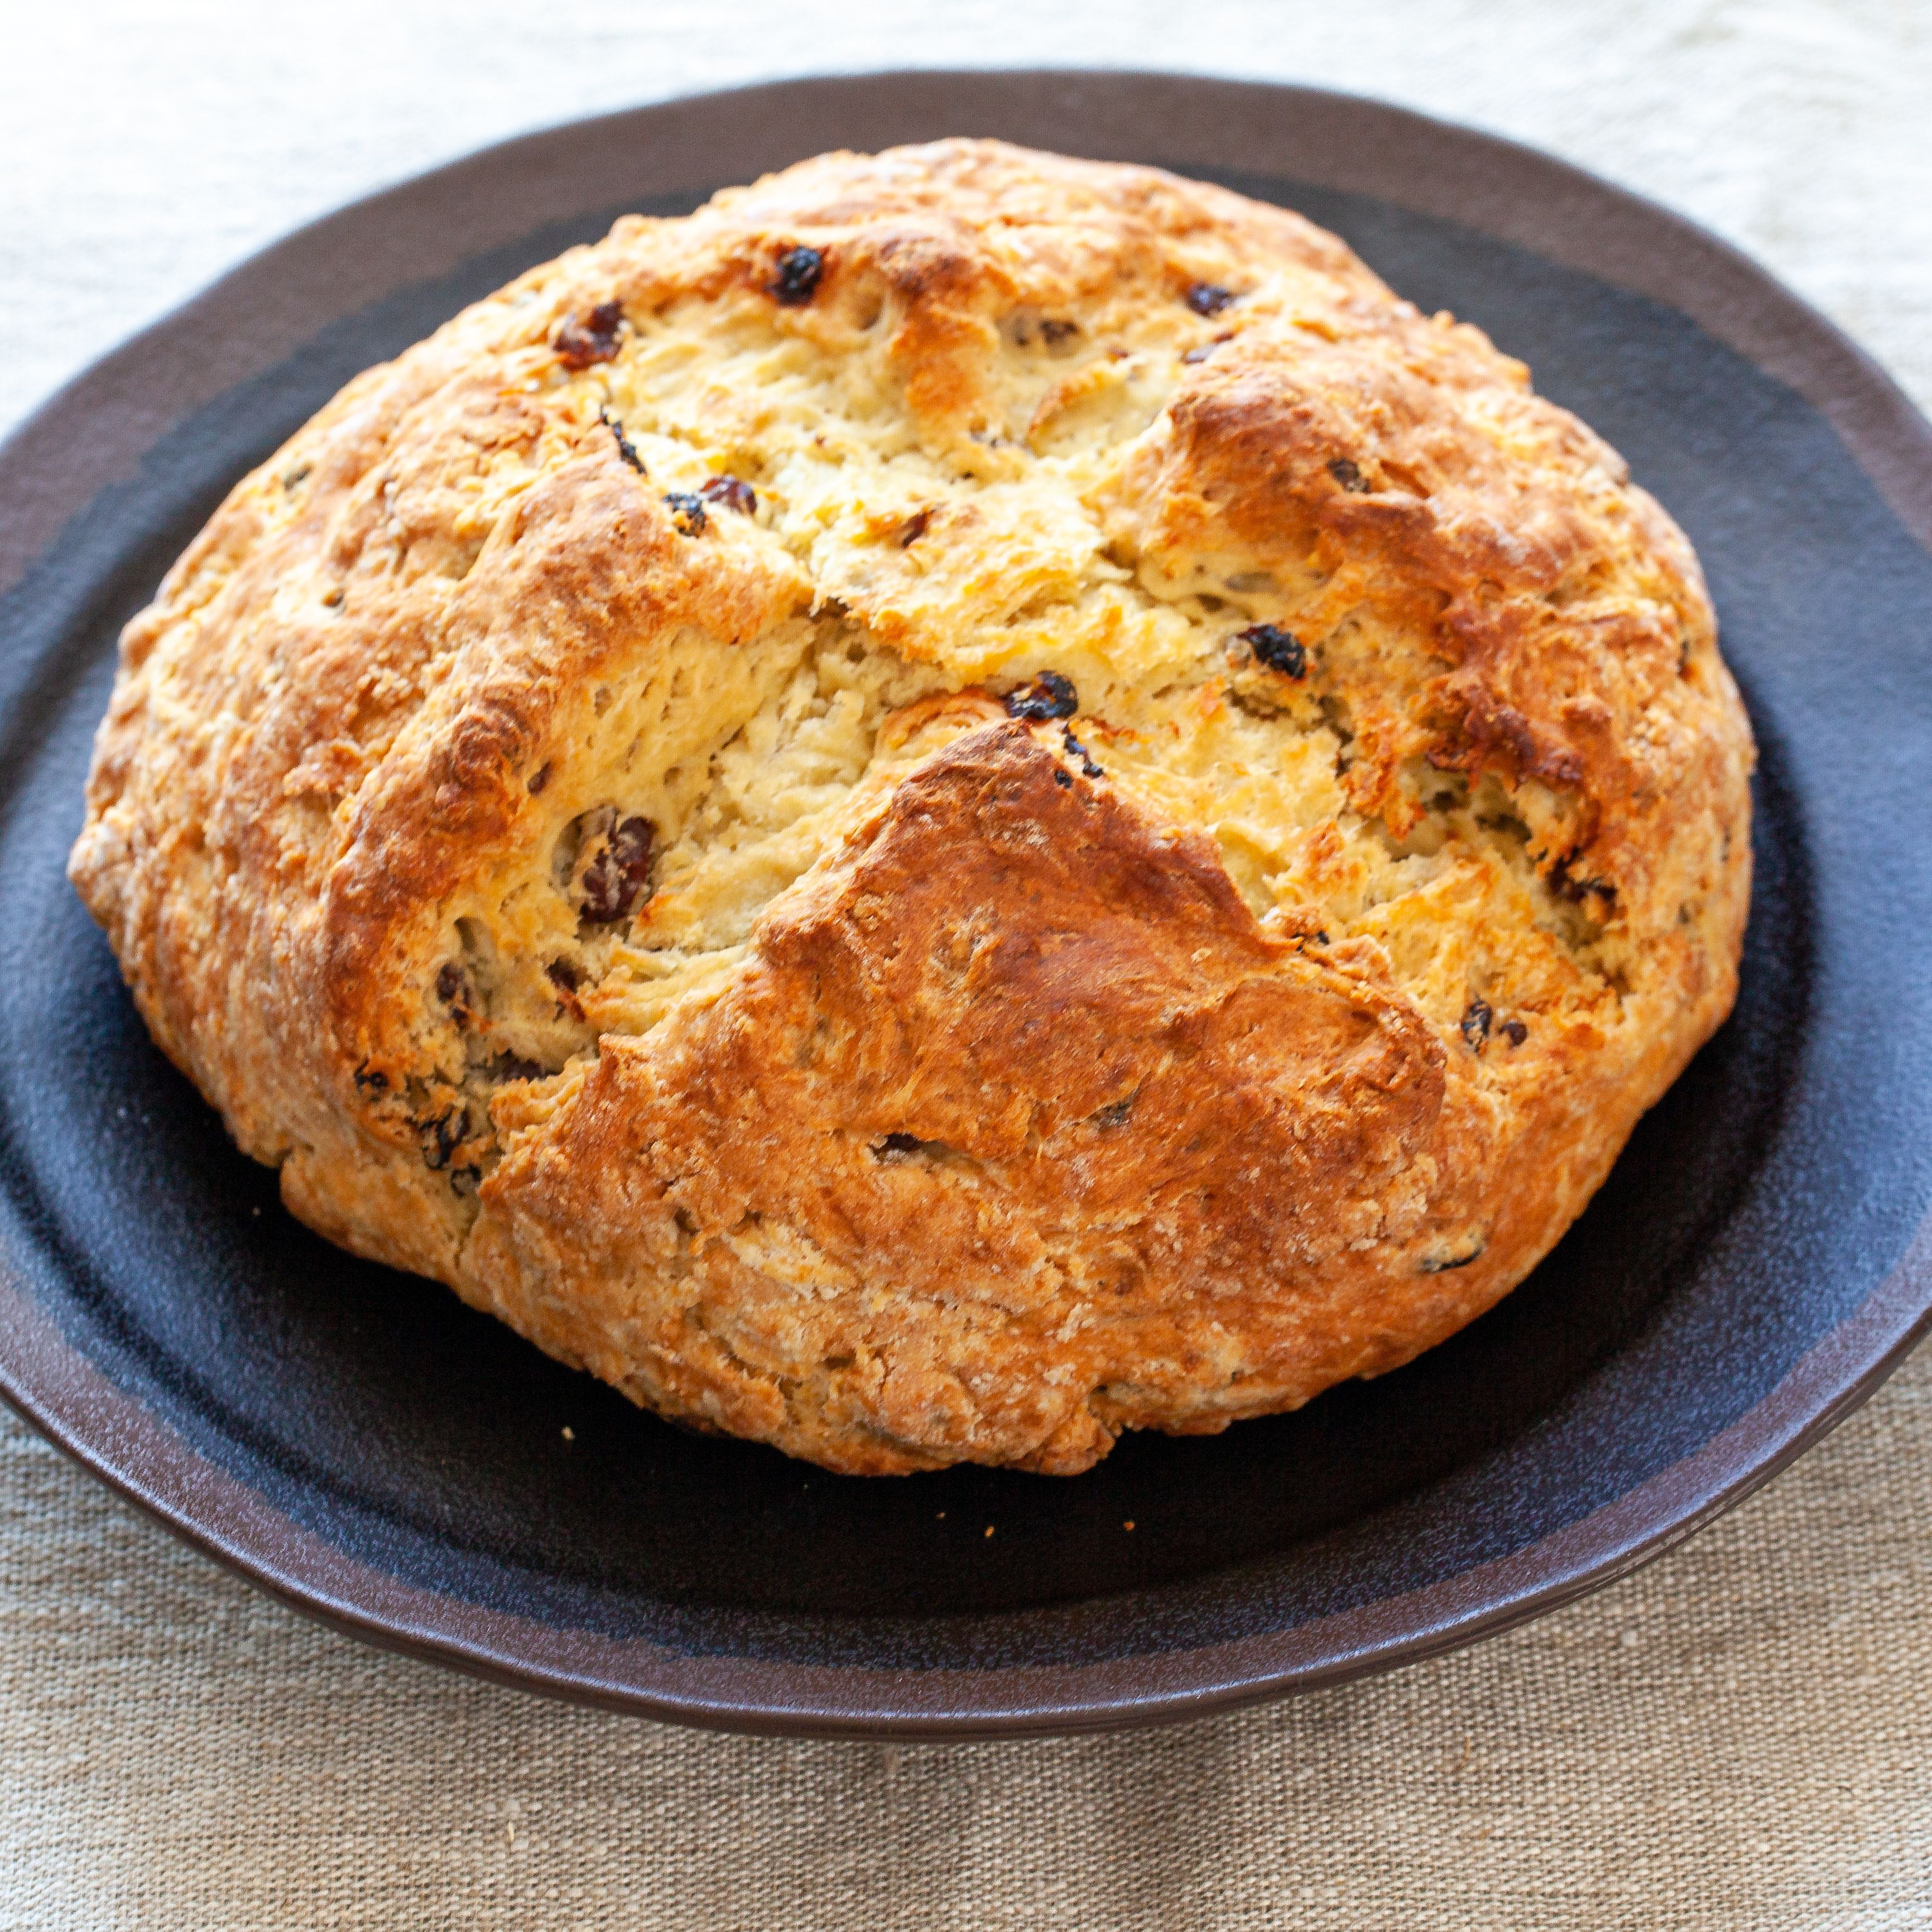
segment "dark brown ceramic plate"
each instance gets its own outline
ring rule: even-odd
[[[916,75],[800,82],[649,109],[503,146],[346,210],[262,255],[58,395],[0,455],[0,1385],[46,1434],[190,1541],[296,1606],[372,1640],[534,1688],[693,1722],[748,1729],[923,1735],[1076,1729],[1182,1715],[1360,1673],[1471,1640],[1621,1574],[1749,1491],[1865,1395],[1911,1343],[1932,1300],[1932,847],[1921,829],[1932,746],[1932,432],[1855,349],[1742,259],[1668,214],[1536,154],[1377,105],[1308,92],[1154,76]],[[682,210],[712,188],[830,146],[871,147],[956,131],[1168,164],[1292,204],[1342,232],[1406,295],[1475,320],[1623,450],[1699,544],[1760,737],[1756,898],[1738,1014],[1639,1131],[1610,1183],[1557,1252],[1496,1312],[1408,1370],[1214,1440],[1132,1439],[1094,1474],[1068,1482],[976,1472],[877,1483],[833,1478],[759,1448],[676,1434],[426,1284],[358,1264],[304,1233],[144,1036],[105,947],[62,878],[117,628],[225,490],[356,371],[624,209]]]

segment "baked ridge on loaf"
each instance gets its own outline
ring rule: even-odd
[[[70,868],[152,1030],[306,1223],[361,1255],[430,1276],[664,1415],[859,1473],[978,1462],[1076,1473],[1130,1427],[1208,1432],[1406,1362],[1492,1305],[1544,1256],[1600,1183],[1634,1126],[1731,1008],[1749,893],[1750,737],[1691,548],[1613,452],[1473,328],[1401,302],[1338,240],[1292,213],[1163,172],[954,140],[806,162],[673,220],[637,218],[529,273],[350,386],[231,494],[128,628]]]

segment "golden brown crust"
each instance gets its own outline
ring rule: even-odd
[[[979,1462],[1076,1472],[1128,1427],[1211,1430],[1408,1360],[1506,1293],[1581,1210],[1635,1123],[1730,1007],[1748,892],[1748,734],[1690,548],[1611,452],[1472,329],[1400,303],[1338,242],[1291,214],[1162,174],[962,142],[817,161],[544,266],[350,387],[229,499],[128,632],[71,868],[154,1030],[307,1221],[363,1254],[430,1274],[663,1412],[866,1472]]]

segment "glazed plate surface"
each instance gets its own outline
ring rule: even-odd
[[[1380,1668],[1496,1629],[1621,1573],[1749,1491],[1864,1396],[1911,1345],[1932,1304],[1932,844],[1922,831],[1932,727],[1932,431],[1855,349],[1748,262],[1674,218],[1544,157],[1381,106],[1312,92],[1153,76],[1012,74],[811,80],[668,104],[511,143],[348,209],[263,254],[78,380],[0,450],[0,1390],[52,1438],[191,1541],[296,1606],[376,1641],[560,1694],[735,1729],[919,1735],[1065,1730],[1175,1717]],[[1545,1265],[1492,1314],[1408,1369],[1214,1439],[1129,1438],[1093,1474],[1067,1481],[968,1470],[905,1480],[838,1479],[756,1447],[677,1433],[428,1284],[357,1262],[304,1232],[145,1035],[106,947],[62,878],[118,629],[224,492],[355,373],[626,210],[682,213],[717,188],[829,147],[870,148],[952,132],[1165,164],[1294,206],[1342,234],[1402,295],[1476,322],[1621,450],[1697,544],[1759,738],[1755,902],[1737,1014],[1639,1130],[1606,1187]]]

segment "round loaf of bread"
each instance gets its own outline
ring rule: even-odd
[[[1208,1432],[1406,1362],[1494,1304],[1545,1255],[1600,1183],[1632,1128],[1731,1007],[1749,891],[1750,736],[1690,548],[1615,454],[1474,328],[1401,302],[1339,241],[1292,213],[1159,172],[956,141],[808,162],[675,220],[636,219],[528,274],[344,391],[230,496],[127,632],[70,875],[111,940],[148,1024],[308,1225],[362,1256],[430,1276],[662,1414],[858,1473],[974,1462],[1078,1472],[1131,1427]]]

